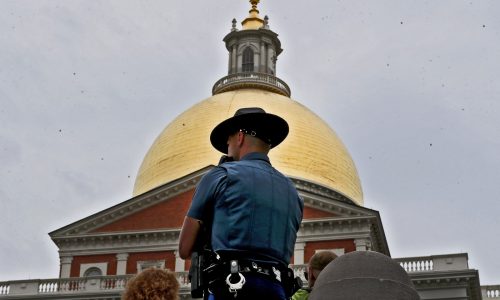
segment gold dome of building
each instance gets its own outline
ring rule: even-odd
[[[281,116],[289,122],[290,132],[285,141],[270,152],[270,160],[274,167],[289,177],[305,180],[331,189],[347,197],[359,205],[363,205],[363,196],[360,181],[354,164],[346,148],[333,130],[320,118],[306,107],[287,97],[271,92],[259,89],[240,89],[214,95],[200,102],[181,114],[167,126],[157,138],[146,155],[139,170],[134,187],[134,196],[141,194],[163,184],[187,175],[208,166],[217,164],[221,154],[211,146],[209,138],[212,129],[220,122],[234,115],[236,110],[243,107],[261,107],[268,112]]]

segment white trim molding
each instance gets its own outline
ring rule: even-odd
[[[106,276],[107,275],[107,271],[108,263],[104,262],[105,263],[92,263],[80,264],[80,277],[84,277],[85,272],[90,269],[92,268],[96,268],[100,270],[102,274],[102,276]]]

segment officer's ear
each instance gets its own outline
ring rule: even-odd
[[[240,130],[237,134],[237,144],[240,148],[242,146],[245,139],[245,133],[244,133]]]

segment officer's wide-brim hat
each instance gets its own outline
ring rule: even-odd
[[[289,129],[288,123],[282,118],[276,115],[265,112],[262,108],[256,107],[249,108],[242,108],[237,110],[233,117],[225,120],[216,126],[212,131],[210,137],[211,144],[220,152],[227,154],[227,140],[229,136],[241,130],[266,142],[273,148],[280,144],[286,137],[288,135]]]

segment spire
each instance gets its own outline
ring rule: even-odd
[[[249,1],[252,5],[252,7],[249,12],[249,16],[243,21],[242,22],[243,30],[252,29],[258,29],[264,26],[265,24],[264,20],[259,16],[259,11],[257,8],[258,3],[259,4],[260,0],[251,0]]]

